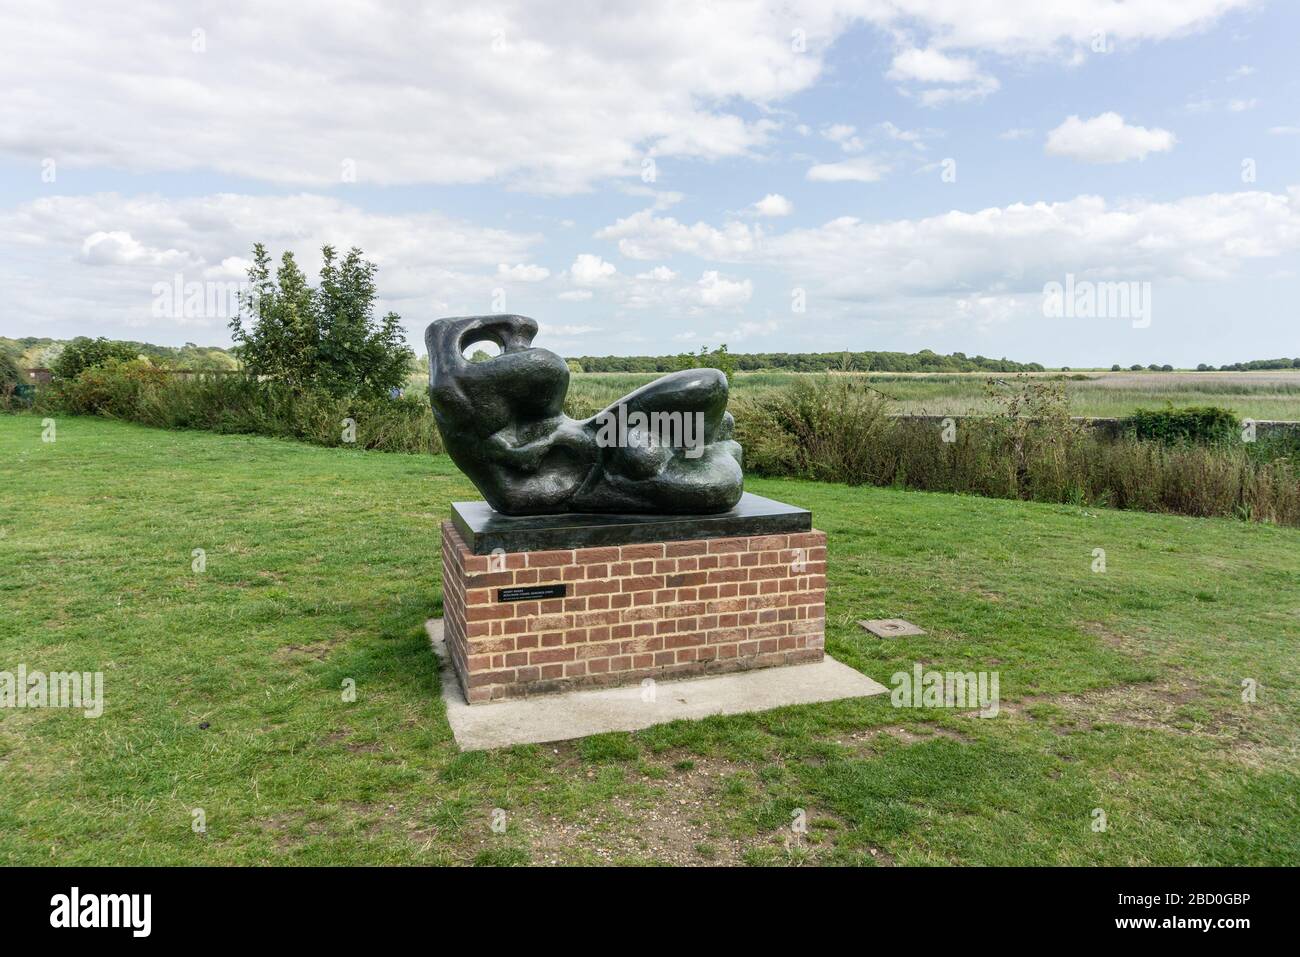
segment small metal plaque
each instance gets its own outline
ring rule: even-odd
[[[567,584],[562,584],[541,586],[527,586],[498,589],[498,601],[502,602],[536,600],[548,598],[564,597],[567,593]]]

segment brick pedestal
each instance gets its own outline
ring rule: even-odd
[[[452,522],[442,523],[444,638],[469,703],[584,687],[634,683],[648,677],[664,679],[821,660],[824,648],[826,535],[821,531],[483,555],[472,554]],[[563,595],[531,598],[530,590],[557,590],[563,585]]]

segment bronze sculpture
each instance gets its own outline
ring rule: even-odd
[[[709,514],[729,511],[742,497],[741,447],[732,439],[733,419],[726,409],[729,388],[725,374],[715,369],[695,369],[672,373],[638,389],[589,419],[573,420],[562,411],[570,375],[564,358],[531,344],[539,328],[534,320],[517,314],[442,318],[429,325],[425,335],[430,367],[429,393],[436,421],[448,453],[496,511],[512,516],[575,513]],[[469,347],[482,342],[495,342],[501,352],[487,361],[473,362],[464,357]]]

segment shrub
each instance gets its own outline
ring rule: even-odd
[[[96,414],[129,419],[135,418],[143,394],[150,389],[157,389],[167,382],[168,376],[166,372],[141,359],[126,360],[111,358],[104,362],[85,368],[73,379],[60,381],[58,385],[59,399],[66,410],[75,414]]]
[[[805,381],[787,391],[764,394],[736,403],[737,436],[744,446],[747,471],[758,474],[1051,502],[1300,524],[1300,456],[1294,441],[1283,436],[1256,443],[1168,443],[1140,438],[1131,432],[1114,439],[1070,420],[1061,389],[1041,380],[1000,383],[1001,414],[946,423],[937,417],[893,416],[880,398],[855,395],[854,384],[830,377]]]
[[[1234,413],[1227,409],[1214,406],[1176,408],[1171,407],[1157,410],[1138,410],[1121,421],[1121,429],[1137,438],[1167,443],[1187,443],[1212,444],[1238,440],[1241,424]]]
[[[13,357],[6,352],[0,352],[0,395],[11,395],[22,380],[21,371]]]
[[[885,398],[857,378],[831,375],[823,379],[803,380],[737,411],[737,437],[744,448],[749,469],[765,474],[792,474],[814,479],[859,484],[872,481],[881,474],[882,435],[890,426]]]
[[[116,360],[85,371],[70,383],[58,383],[52,400],[57,410],[75,414],[96,414],[129,420],[153,427],[267,435],[295,439],[328,446],[354,445],[359,448],[399,452],[438,453],[442,448],[428,403],[421,397],[383,398],[336,396],[316,390],[296,390],[279,382],[261,382],[250,376],[213,375],[184,378],[172,376],[140,359],[125,363]],[[354,422],[354,441],[345,439],[345,419]]]
[[[66,344],[50,368],[55,379],[72,380],[78,377],[84,370],[101,366],[112,360],[128,362],[137,358],[137,352],[135,348],[125,343],[112,341],[102,337],[91,339],[87,337],[78,337]]]

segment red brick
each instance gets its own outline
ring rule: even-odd
[[[527,567],[542,567],[561,566],[574,564],[574,550],[556,550],[554,551],[537,551],[527,553]]]
[[[675,588],[705,584],[708,580],[708,574],[703,572],[696,572],[692,573],[679,573],[666,576],[664,583],[666,587]]]
[[[661,543],[648,543],[646,544],[625,545],[620,548],[620,557],[624,560],[631,560],[651,558],[660,558],[664,557],[665,544]]]
[[[742,538],[729,538],[725,539],[711,539],[708,543],[708,551],[710,555],[728,552],[742,552],[750,550],[746,539]]]
[[[669,557],[690,556],[696,556],[706,554],[708,550],[708,543],[704,540],[665,543],[665,555]]]
[[[657,589],[663,587],[662,576],[645,576],[626,578],[621,581],[621,591],[626,592],[634,592],[644,591],[648,589]]]

